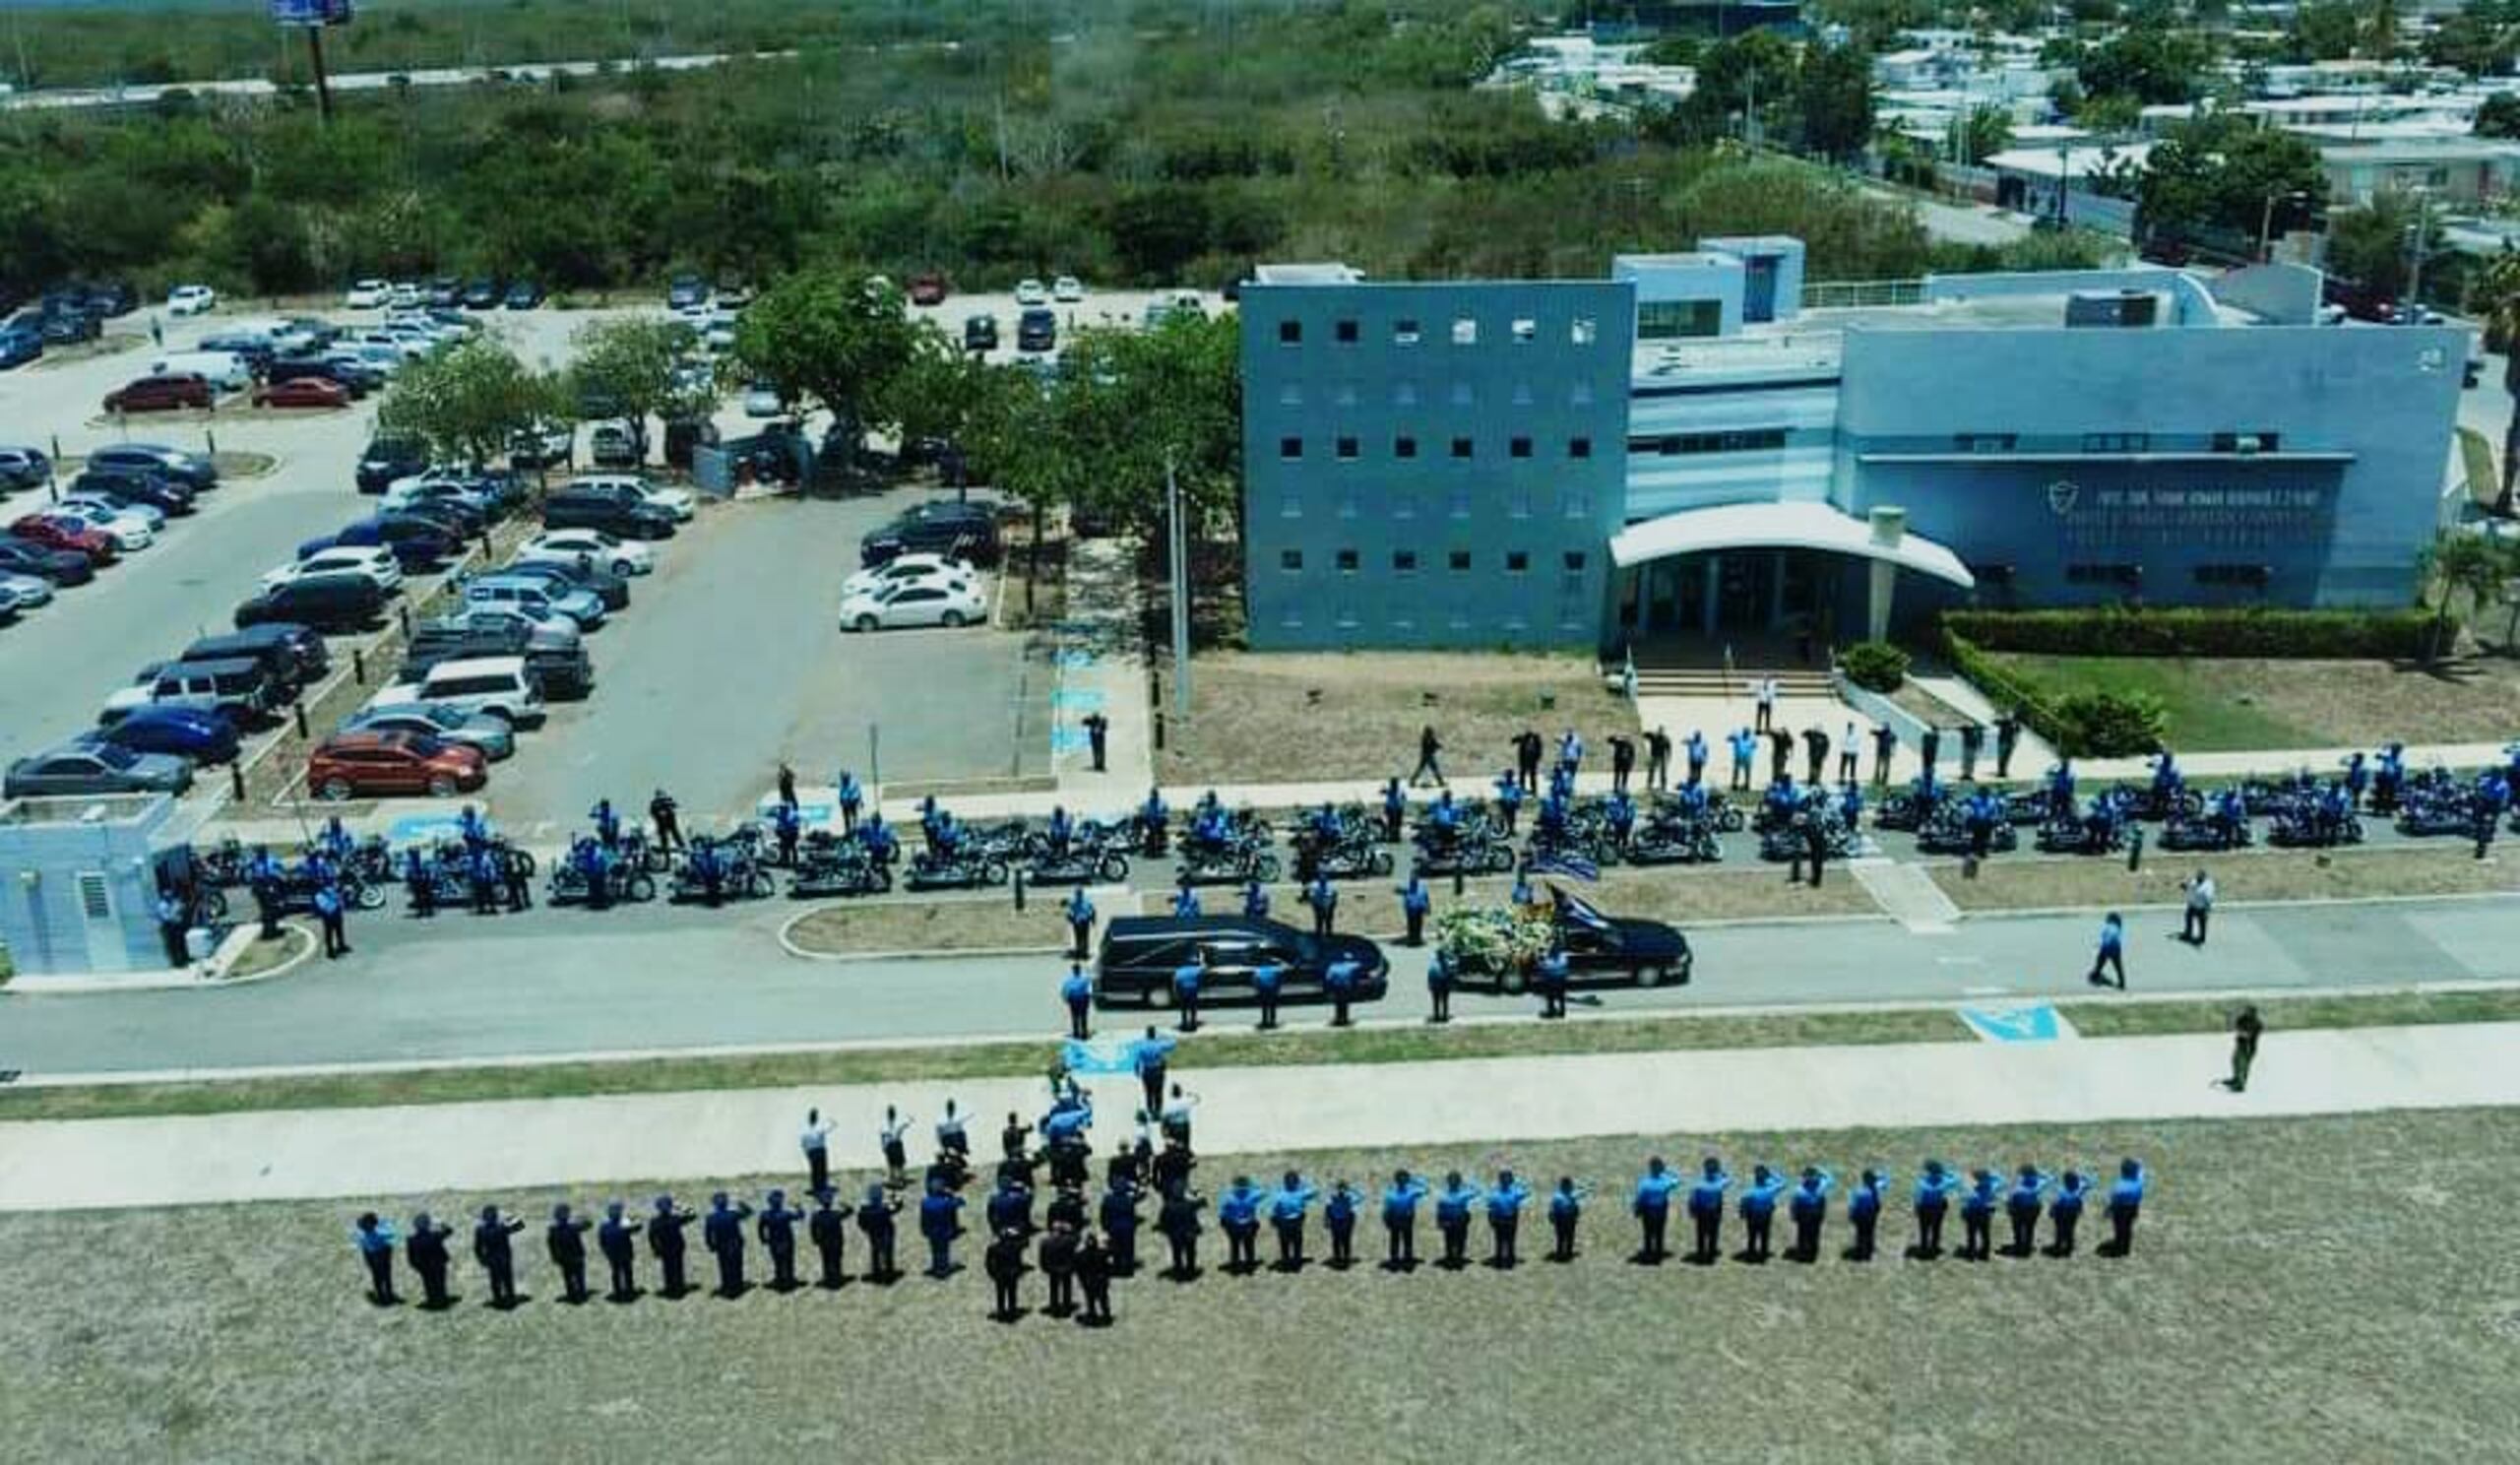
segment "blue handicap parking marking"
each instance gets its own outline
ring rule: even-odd
[[[1984,1041],[2009,1044],[2057,1041],[2061,1036],[2059,1016],[2053,1007],[2044,1003],[2018,1007],[2000,1008],[1964,1007],[1958,1010],[1965,1023]]]
[[[1080,669],[1092,667],[1097,661],[1096,655],[1091,651],[1079,649],[1067,649],[1058,653],[1056,659],[1057,665],[1067,669]]]
[[[421,815],[398,819],[390,826],[387,837],[389,845],[397,848],[417,845],[427,845],[459,837],[461,826],[457,816]]]
[[[1051,748],[1054,753],[1069,752],[1088,745],[1089,739],[1083,730],[1062,726],[1053,729],[1051,734]]]
[[[1069,1072],[1079,1074],[1120,1074],[1134,1072],[1137,1040],[1121,1039],[1077,1040],[1071,1038],[1064,1042],[1063,1061]]]
[[[1106,697],[1102,690],[1087,688],[1063,689],[1053,692],[1051,702],[1054,707],[1098,712],[1105,703]]]

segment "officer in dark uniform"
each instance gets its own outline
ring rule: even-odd
[[[942,1187],[930,1186],[922,1195],[918,1220],[922,1237],[928,1243],[931,1258],[927,1276],[940,1279],[950,1276],[955,1268],[951,1255],[951,1244],[962,1233],[959,1217],[965,1203],[962,1197]],[[993,1196],[989,1207],[995,1212],[997,1202]]]
[[[1962,762],[1961,778],[1965,781],[1974,781],[1977,763],[1984,745],[1985,731],[1984,726],[1973,719],[1961,727],[1960,735]]]
[[[473,915],[495,915],[498,911],[498,890],[501,871],[498,858],[487,846],[470,851],[466,856],[466,874],[472,898]]]
[[[685,843],[678,824],[678,804],[664,789],[659,788],[654,793],[649,807],[657,848],[662,851],[670,852],[684,848]]]
[[[1069,1015],[1069,1037],[1079,1041],[1089,1040],[1091,1036],[1090,1015],[1092,999],[1092,982],[1079,963],[1072,963],[1070,973],[1061,981],[1060,995]]]
[[[1020,1280],[1026,1269],[1025,1256],[1027,1238],[1020,1232],[1009,1230],[997,1234],[985,1249],[984,1268],[992,1284],[994,1299],[991,1318],[1003,1322],[1012,1322],[1021,1315],[1019,1289]]]
[[[1206,1199],[1183,1182],[1165,1191],[1158,1218],[1158,1228],[1167,1240],[1170,1257],[1169,1277],[1177,1281],[1187,1281],[1199,1275],[1197,1249],[1202,1227],[1198,1213],[1206,1204]]]
[[[1046,1315],[1060,1317],[1072,1315],[1075,1310],[1075,1273],[1079,1240],[1075,1230],[1063,1225],[1053,1224],[1042,1236],[1039,1245],[1039,1265],[1045,1278],[1048,1296],[1044,1310]]]
[[[381,1220],[374,1211],[361,1213],[355,1220],[352,1239],[366,1268],[370,1282],[369,1296],[378,1306],[398,1306],[400,1301],[395,1292],[393,1276],[395,1234],[390,1224]]]
[[[825,1291],[838,1290],[845,1282],[845,1247],[846,1224],[854,1208],[835,1205],[836,1192],[828,1185],[815,1192],[816,1208],[808,1219],[808,1238],[818,1254],[820,1272],[817,1285]]]
[[[1930,783],[1936,769],[1941,732],[1939,727],[1927,726],[1920,740],[1919,752],[1922,774]]]
[[[1886,724],[1877,724],[1872,733],[1874,763],[1872,782],[1875,787],[1886,787],[1890,778],[1894,751],[1898,740],[1896,732]]]
[[[711,1211],[703,1223],[704,1244],[716,1258],[719,1277],[719,1296],[730,1299],[738,1297],[745,1291],[744,1256],[746,1242],[742,1223],[753,1214],[748,1203],[732,1202],[724,1191],[713,1193]]]
[[[1340,1179],[1335,1181],[1325,1202],[1324,1217],[1331,1247],[1328,1265],[1335,1269],[1344,1270],[1354,1265],[1354,1234],[1361,1199],[1350,1182]]]
[[[2000,780],[2009,776],[2009,766],[2023,731],[2023,723],[2017,709],[2004,712],[1995,722],[1997,776]]]
[[[1829,735],[1816,724],[1805,730],[1801,735],[1805,753],[1806,769],[1806,782],[1815,786],[1821,783],[1831,743]]]
[[[669,1195],[659,1195],[654,1202],[653,1214],[647,1224],[647,1237],[650,1248],[660,1264],[662,1297],[676,1299],[689,1292],[685,1271],[686,1244],[685,1228],[696,1218],[693,1212],[676,1207]]]
[[[452,1305],[447,1286],[450,1262],[447,1241],[453,1234],[453,1228],[435,1222],[428,1212],[414,1214],[406,1242],[406,1258],[422,1283],[424,1307],[432,1310],[443,1309]]]
[[[492,1307],[507,1308],[515,1306],[519,1299],[515,1289],[511,1238],[525,1227],[521,1220],[503,1219],[496,1205],[482,1207],[479,1223],[474,1228],[472,1242],[474,1259],[484,1270],[490,1290]]]
[[[1665,728],[1658,726],[1646,733],[1647,753],[1647,786],[1649,790],[1668,790],[1669,786],[1672,741]]]
[[[867,1243],[868,1259],[865,1280],[880,1283],[888,1282],[898,1275],[895,1259],[897,1224],[895,1219],[902,1208],[901,1203],[889,1195],[880,1183],[870,1183],[860,1204],[855,1207],[855,1222]]]
[[[1611,755],[1613,792],[1626,794],[1634,766],[1636,748],[1633,740],[1623,735],[1613,734],[1608,739]]]
[[[1786,782],[1790,777],[1792,756],[1795,744],[1795,736],[1790,731],[1782,728],[1772,728],[1766,733],[1770,746],[1770,784]]]
[[[1092,771],[1099,773],[1106,772],[1106,762],[1108,728],[1108,720],[1101,711],[1095,711],[1083,719],[1083,725],[1088,734],[1092,761]]]
[[[1081,1325],[1105,1326],[1110,1323],[1110,1283],[1115,1267],[1114,1257],[1102,1239],[1089,1230],[1081,1237],[1075,1259],[1075,1276],[1085,1302],[1079,1320]]]
[[[1163,1101],[1167,1058],[1171,1046],[1169,1041],[1162,1038],[1153,1024],[1146,1027],[1144,1039],[1136,1047],[1133,1062],[1145,1093],[1145,1107],[1151,1111],[1161,1111]]]
[[[1717,1158],[1710,1156],[1704,1160],[1700,1177],[1691,1186],[1686,1205],[1694,1228],[1694,1242],[1691,1259],[1702,1265],[1714,1262],[1720,1254],[1720,1239],[1725,1191],[1733,1183]]]
[[[778,861],[782,866],[792,867],[796,862],[796,853],[801,834],[801,822],[796,808],[793,804],[782,803],[774,811],[774,825],[778,854]]]
[[[604,1220],[597,1228],[598,1245],[607,1264],[609,1276],[608,1298],[615,1303],[629,1302],[638,1295],[634,1266],[637,1227],[626,1219],[624,1203],[616,1200],[607,1203]]]
[[[162,888],[158,894],[156,905],[157,923],[169,968],[182,969],[190,963],[187,948],[188,922],[184,903],[171,888]],[[386,1255],[390,1264],[391,1250],[389,1242]]]
[[[404,877],[412,916],[421,919],[433,918],[436,905],[435,874],[417,848],[406,852]]]
[[[1108,1240],[1108,1255],[1113,1272],[1120,1276],[1133,1275],[1136,1269],[1135,1239],[1139,1223],[1138,1207],[1139,1193],[1134,1183],[1122,1178],[1107,1188],[1099,1206],[1099,1217],[1102,1231]]]
[[[797,801],[795,774],[790,766],[783,760],[778,766],[776,774],[776,784],[778,802],[793,807]]]
[[[783,1293],[794,1290],[799,1284],[795,1275],[795,1224],[805,1218],[805,1213],[787,1204],[786,1191],[772,1188],[756,1221],[757,1233],[773,1262],[772,1290]]]
[[[1407,801],[1400,780],[1395,776],[1387,780],[1383,790],[1381,805],[1383,828],[1382,840],[1386,843],[1397,843],[1403,838],[1407,805]]]
[[[1414,869],[1408,881],[1399,891],[1402,909],[1406,924],[1406,944],[1414,948],[1423,945],[1423,928],[1425,920],[1431,906],[1430,896],[1418,874]]]
[[[1562,947],[1554,946],[1536,963],[1534,981],[1543,999],[1543,1006],[1540,1016],[1544,1019],[1563,1019],[1567,1016],[1566,1001],[1570,976],[1568,959]]]
[[[593,1223],[574,1215],[569,1203],[554,1204],[550,1223],[546,1229],[547,1251],[562,1279],[564,1301],[575,1306],[588,1301],[586,1236]]]
[[[1538,773],[1544,747],[1544,740],[1536,731],[1528,728],[1513,738],[1518,776],[1526,794],[1538,795]]]
[[[529,860],[524,851],[512,848],[504,851],[497,857],[504,885],[507,907],[510,913],[520,913],[532,907]]]
[[[1455,979],[1450,954],[1439,949],[1428,964],[1427,983],[1431,1010],[1428,1021],[1437,1025],[1450,1022],[1449,1001]]]

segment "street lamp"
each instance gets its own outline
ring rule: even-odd
[[[2308,205],[2309,195],[2303,190],[2279,191],[2266,195],[2262,211],[2258,255],[2260,262],[2271,262],[2271,226],[2275,205],[2281,200],[2297,207]]]

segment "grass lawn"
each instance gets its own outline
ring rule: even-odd
[[[1933,881],[1963,910],[2107,908],[2145,904],[2175,905],[2185,901],[2179,884],[2201,866],[2210,869],[2223,902],[2438,895],[2520,891],[2520,865],[2501,860],[2476,861],[2465,844],[2449,843],[2426,847],[2398,847],[2336,852],[2277,851],[2191,857],[2149,850],[2141,872],[2129,874],[2122,860],[1996,859],[1983,863],[1975,880],[1964,878],[1957,862],[1926,865]]]
[[[825,953],[971,950],[1016,948],[1058,949],[1066,943],[1067,929],[1056,909],[1061,896],[1054,888],[1028,892],[1028,911],[1018,914],[1010,898],[879,902],[836,905],[811,912],[788,930],[789,939],[804,950]]]
[[[316,938],[296,925],[284,925],[279,940],[255,939],[227,972],[224,980],[233,981],[251,978],[273,970],[312,949]]]
[[[373,1307],[346,1235],[352,1205],[293,1203],[128,1213],[0,1216],[0,1356],[11,1360],[0,1430],[20,1459],[720,1459],[836,1447],[865,1458],[1614,1460],[1676,1446],[1690,1458],[1910,1459],[2048,1457],[2180,1459],[2499,1459],[2520,1423],[2520,1255],[2492,1228],[2520,1199],[2520,1115],[2485,1111],[2051,1128],[1647,1137],[1541,1145],[1286,1157],[1311,1177],[1368,1179],[1398,1166],[1597,1179],[1574,1264],[1390,1274],[1375,1269],[1122,1281],[1107,1331],[1030,1313],[1011,1326],[990,1322],[980,1275],[776,1294],[562,1306],[536,1230],[552,1193],[378,1197],[399,1222],[420,1205],[460,1222],[484,1197],[522,1213],[520,1310],[492,1312],[469,1258],[458,1261],[454,1311]],[[1879,1162],[1910,1178],[1922,1160],[2100,1168],[2141,1154],[2157,1178],[2130,1259],[2093,1256],[2095,1215],[2073,1259],[1907,1260],[1904,1206],[1884,1219],[1884,1259],[1849,1263],[1835,1217],[1819,1264],[1631,1265],[1635,1232],[1616,1199],[1648,1153],[1855,1169]],[[2319,1178],[2383,1178],[2362,1205]],[[1525,1222],[1525,1258],[1543,1253],[1545,1226]],[[746,1194],[792,1177],[720,1181]]]
[[[1480,793],[1497,771],[1513,762],[1509,739],[1528,727],[1551,736],[1576,726],[1606,765],[1604,737],[1638,728],[1632,708],[1606,689],[1591,658],[1532,654],[1360,653],[1344,654],[1222,654],[1199,657],[1193,668],[1193,716],[1187,729],[1174,722],[1157,771],[1164,781],[1219,784],[1371,779],[1408,774],[1416,761],[1420,729],[1431,724],[1442,741],[1445,773],[1464,793]],[[1167,676],[1165,707],[1169,715],[1171,692]]]
[[[2473,658],[2430,668],[2380,661],[2267,661],[2207,659],[2061,657],[1998,653],[1996,659],[2056,694],[2085,689],[2149,693],[2162,699],[2168,711],[2170,743],[2181,752],[2372,746],[2389,739],[2433,743],[2502,740],[2520,721],[2520,664],[2497,658]]]

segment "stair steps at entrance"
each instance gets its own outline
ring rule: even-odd
[[[1828,697],[1835,694],[1828,673],[1807,669],[1739,669],[1729,674],[1719,669],[1638,668],[1637,688],[1640,695],[1693,697],[1745,696],[1760,678],[1774,676],[1781,696],[1791,698]]]

